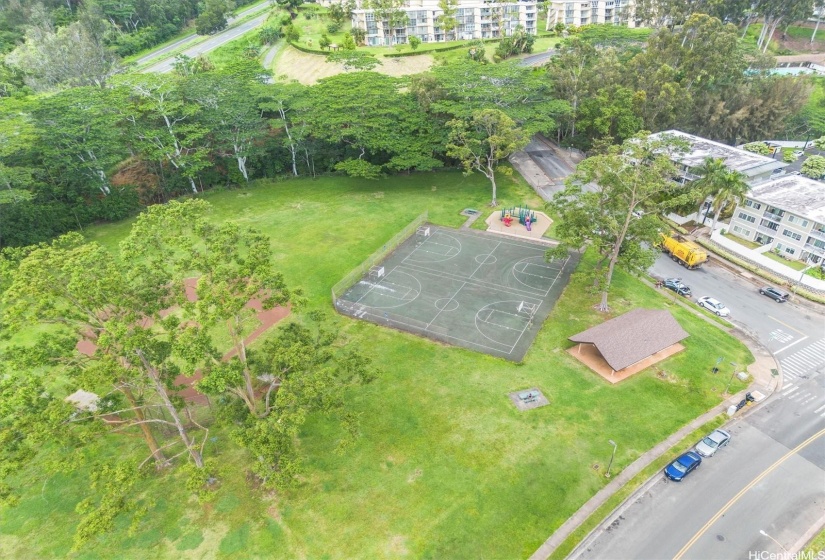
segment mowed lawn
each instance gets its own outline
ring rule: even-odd
[[[303,431],[304,473],[296,487],[276,493],[263,493],[247,483],[242,454],[219,428],[212,431],[206,452],[225,463],[221,488],[213,502],[201,505],[184,490],[177,472],[149,476],[139,490],[157,501],[132,536],[125,518],[110,534],[81,550],[77,558],[526,558],[566,519],[607,482],[603,475],[615,440],[618,445],[613,474],[680,427],[719,402],[728,376],[709,373],[717,356],[745,365],[753,359],[738,341],[678,305],[669,307],[688,333],[687,350],[617,386],[610,386],[566,355],[567,337],[606,319],[592,308],[599,298],[588,292],[589,282],[582,273],[576,274],[524,360],[520,365],[339,316],[346,343],[364,348],[383,372],[376,381],[347,395],[351,410],[361,417],[360,438],[343,452],[335,452],[342,433],[333,420],[320,415],[310,418]],[[235,219],[271,234],[273,249],[290,285],[304,287],[312,307],[330,309],[330,287],[425,209],[436,224],[457,227],[466,219],[458,213],[467,206],[488,212],[489,186],[481,177],[442,172],[395,177],[373,182],[341,178],[258,183],[248,188],[204,195],[214,206],[214,220]],[[64,557],[78,519],[72,508],[84,496],[88,473],[82,470],[45,478],[34,470],[26,474],[27,489],[18,509],[0,509],[0,556],[19,558]],[[619,271],[611,292],[612,316],[637,307],[668,307],[670,299]],[[499,196],[502,206],[527,203],[538,209],[540,200],[519,180],[502,177]],[[507,399],[507,392],[539,386],[552,404],[529,412],[517,412]],[[100,444],[97,453],[143,460],[144,452],[136,441],[110,438]],[[128,223],[90,229],[88,237],[112,248],[128,232]],[[592,264],[587,256],[579,271]]]

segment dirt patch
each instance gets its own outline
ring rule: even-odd
[[[345,72],[343,65],[338,63],[328,63],[325,56],[306,53],[290,47],[285,49],[276,61],[273,70],[273,75],[279,80],[295,80],[305,85],[314,85],[318,80]],[[429,55],[419,55],[397,58],[378,58],[381,63],[374,71],[393,76],[401,76],[420,73],[429,69],[434,63],[433,57]]]

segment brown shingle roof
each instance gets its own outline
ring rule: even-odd
[[[642,309],[634,310],[568,338],[574,342],[593,343],[613,370],[617,371],[629,366],[688,337],[686,333],[667,310]]]

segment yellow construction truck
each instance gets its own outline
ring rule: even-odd
[[[694,269],[699,267],[708,260],[707,252],[700,246],[693,242],[686,240],[681,236],[660,234],[662,238],[661,244],[663,252],[667,254],[676,262],[678,262],[689,269]]]

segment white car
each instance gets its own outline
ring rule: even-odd
[[[717,450],[727,445],[731,438],[731,435],[727,432],[721,429],[717,429],[707,436],[695,446],[695,451],[703,457],[710,457],[714,455]]]
[[[731,311],[723,304],[719,301],[711,297],[705,296],[698,299],[698,305],[709,310],[710,311],[721,317],[728,317]]]
[[[796,158],[799,158],[803,156],[804,155],[804,151],[800,150],[798,150],[793,152],[793,156]]]

